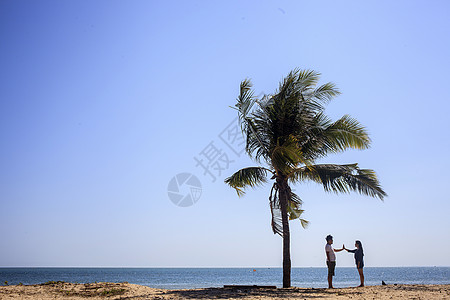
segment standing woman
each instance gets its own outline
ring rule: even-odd
[[[359,272],[361,284],[360,283],[359,287],[363,287],[364,285],[364,278],[363,269],[364,265],[363,256],[364,256],[362,244],[358,239],[355,243],[355,245],[356,249],[352,250],[346,249],[344,245],[344,249],[348,252],[354,253],[355,261],[358,272]]]

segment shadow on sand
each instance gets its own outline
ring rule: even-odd
[[[227,299],[231,298],[236,299],[263,296],[272,298],[298,298],[317,299],[331,297],[329,296],[346,295],[342,291],[330,289],[310,288],[306,289],[292,287],[294,288],[280,289],[247,289],[225,288],[211,288],[188,290],[180,290],[166,291],[164,294],[168,296],[177,296],[183,299]]]

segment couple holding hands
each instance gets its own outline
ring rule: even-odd
[[[327,243],[325,247],[326,257],[327,255],[328,276],[328,280],[329,288],[333,288],[332,281],[334,274],[335,276],[336,257],[335,252],[339,252],[345,250],[348,252],[354,253],[355,261],[360,277],[361,284],[357,287],[364,287],[364,278],[363,269],[364,265],[363,256],[364,256],[362,244],[358,239],[355,243],[356,249],[352,250],[346,249],[344,244],[341,249],[335,249],[331,246],[333,243],[333,238],[330,234],[326,238]]]

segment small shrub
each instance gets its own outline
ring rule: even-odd
[[[111,288],[113,289],[107,290],[103,290],[105,291],[101,292],[101,296],[108,296],[121,295],[125,293],[126,289],[120,288],[122,289]]]
[[[56,284],[65,283],[64,281],[49,281],[41,284],[44,285],[52,285]]]

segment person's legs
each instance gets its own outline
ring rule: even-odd
[[[331,262],[327,261],[328,271],[328,282],[329,288],[333,288],[332,280],[334,275],[335,275],[335,268],[336,262]]]
[[[364,285],[364,279],[363,268],[359,268],[358,270],[360,277],[360,279],[361,283],[359,287],[363,287]]]

